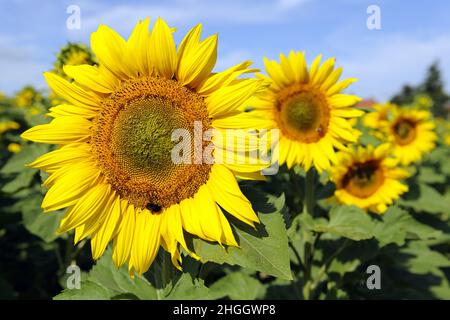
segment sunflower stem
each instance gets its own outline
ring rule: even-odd
[[[308,215],[313,216],[313,212],[315,203],[315,194],[314,194],[316,183],[316,173],[314,168],[310,168],[306,173],[305,182],[305,190],[303,204],[303,215]],[[304,278],[303,295],[304,299],[308,300],[311,298],[312,284],[311,272],[312,266],[312,262],[314,254],[314,249],[316,238],[315,238],[313,243],[305,242],[304,253]]]
[[[306,173],[305,182],[305,195],[303,205],[303,212],[310,215],[313,215],[313,211],[315,203],[315,193],[314,195],[316,180],[316,172],[314,168],[310,168]]]

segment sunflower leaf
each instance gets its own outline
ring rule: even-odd
[[[348,238],[356,241],[369,239],[373,237],[374,223],[368,214],[361,209],[355,206],[334,206],[329,213],[329,221],[326,223],[320,223],[314,226],[314,231],[319,232],[325,232]]]
[[[110,300],[126,299],[147,300],[197,299],[206,299],[210,298],[210,294],[209,290],[200,279],[192,279],[188,273],[178,273],[170,283],[160,288],[155,286],[143,276],[137,275],[132,279],[129,275],[126,266],[119,268],[115,266],[112,260],[112,249],[108,248],[102,258],[98,260],[96,264],[80,283],[80,289],[67,289],[53,298],[57,300],[103,299]]]
[[[418,184],[414,184],[410,187],[410,191],[403,197],[399,200],[399,204],[404,207],[411,208],[418,212],[425,212],[437,214],[444,213],[448,212],[448,208],[450,207],[450,198],[446,197],[441,194],[436,190],[429,186],[423,183]]]
[[[8,161],[5,166],[1,167],[0,173],[5,174],[18,173],[22,172],[26,169],[25,165],[30,163],[36,159],[36,158],[49,150],[49,146],[41,144],[30,144],[24,146],[20,152],[13,155]]]
[[[249,275],[247,275],[241,272],[233,272],[221,278],[217,281],[211,285],[210,290],[219,298],[228,297],[234,300],[251,300],[260,299],[264,297],[266,290],[265,286],[259,281],[255,278]]]
[[[435,238],[441,235],[442,231],[436,230],[429,226],[421,223],[417,221],[407,212],[395,206],[388,208],[386,213],[382,217],[382,222],[378,222],[374,231],[375,238],[379,241],[380,246],[384,246],[390,243],[394,243],[401,247],[404,244],[406,239],[410,238],[423,239],[428,239]]]

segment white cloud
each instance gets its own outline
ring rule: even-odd
[[[305,3],[310,0],[278,0],[269,2],[267,1],[239,1],[233,0],[224,2],[200,0],[180,0],[173,2],[167,2],[163,4],[151,4],[139,5],[131,4],[110,6],[110,4],[106,5],[93,4],[85,3],[81,5],[82,15],[82,32],[91,32],[97,28],[100,23],[106,24],[123,33],[129,33],[137,20],[150,16],[153,20],[157,17],[163,17],[169,24],[188,25],[192,25],[201,22],[234,23],[238,23],[242,25],[257,24],[266,24],[270,22],[279,22],[282,18],[287,19],[293,8]]]
[[[450,63],[448,59],[450,55],[450,35],[441,35],[426,39],[421,39],[417,38],[412,35],[388,35],[379,40],[374,43],[362,43],[357,47],[353,47],[350,54],[344,60],[340,60],[339,64],[345,67],[345,75],[358,77],[360,81],[353,86],[353,91],[365,97],[374,97],[378,99],[388,99],[400,90],[402,85],[407,83],[416,84],[423,80],[428,66],[435,60],[439,60],[448,89],[450,89]]]

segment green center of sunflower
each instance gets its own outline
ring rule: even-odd
[[[296,84],[281,91],[277,100],[277,106],[276,119],[283,133],[292,139],[306,143],[311,143],[316,142],[322,138],[326,133],[328,128],[330,117],[330,111],[324,94],[316,88],[309,85],[301,84]]]
[[[103,101],[101,112],[94,125],[92,142],[93,148],[103,172],[115,191],[137,207],[157,212],[194,195],[200,186],[208,181],[211,164],[196,164],[193,160],[193,134],[195,121],[200,121],[204,130],[208,129],[211,125],[203,99],[197,94],[179,85],[176,81],[157,78],[139,78],[126,81],[121,88]],[[172,141],[172,132],[181,128],[190,134],[189,163],[175,163],[172,158],[172,150],[179,141]],[[201,147],[207,147],[205,142]]]
[[[365,198],[370,196],[376,192],[379,188],[379,186],[383,183],[384,179],[383,171],[380,164],[379,160],[369,160],[369,161],[358,163],[354,163],[352,167],[349,168],[347,172],[342,179],[342,183],[343,187],[350,193],[355,196],[361,198]]]
[[[401,145],[405,145],[410,143],[415,139],[416,135],[416,124],[412,121],[408,119],[400,119],[393,125],[393,130],[396,142]]]

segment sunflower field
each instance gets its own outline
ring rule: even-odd
[[[56,55],[53,70],[44,73],[49,89],[40,91],[28,85],[13,95],[0,95],[0,194],[0,299],[198,300],[203,299],[259,300],[268,299],[450,299],[450,96],[445,91],[438,63],[432,64],[420,85],[403,87],[390,101],[377,101],[376,97],[364,99],[351,89],[357,78],[341,78],[342,68],[324,54],[308,62],[303,51],[283,52],[276,61],[264,58],[264,70],[254,69],[248,60],[224,70],[215,70],[218,43],[216,34],[202,38],[202,25],[192,28],[178,44],[171,35],[175,31],[159,18],[150,29],[148,19],[139,21],[127,40],[103,24],[92,35],[90,44],[69,43]],[[172,137],[175,129],[196,135],[197,125],[218,133],[237,129],[244,138],[227,144],[216,136],[199,144],[191,140],[194,150],[183,155],[192,162],[173,163],[170,157],[176,143]],[[264,174],[269,164],[252,160],[251,150],[261,149],[260,140],[271,140],[266,155],[277,170]],[[211,141],[215,148],[208,163],[204,152]]]

